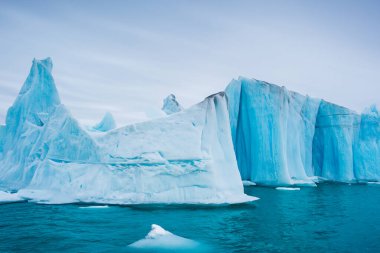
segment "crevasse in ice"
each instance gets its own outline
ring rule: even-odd
[[[51,73],[52,64],[49,58],[41,61],[34,60],[30,73],[19,95],[7,114],[5,127],[1,127],[0,188],[4,190],[18,190],[17,196],[45,203],[90,202],[125,204],[150,203],[211,203],[215,204],[251,201],[257,198],[245,195],[233,150],[229,127],[229,119],[225,94],[221,93],[210,96],[200,103],[188,109],[164,118],[131,125],[111,130],[113,124],[109,117],[104,120],[99,132],[95,134],[84,130],[60,101]]]

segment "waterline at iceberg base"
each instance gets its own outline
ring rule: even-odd
[[[246,194],[258,196],[260,200],[244,204],[220,206],[168,205],[109,206],[105,208],[85,208],[80,207],[93,207],[86,205],[40,205],[27,202],[0,206],[0,252],[134,252],[182,252],[237,253],[268,252],[272,253],[285,252],[306,252],[311,253],[330,252],[371,253],[379,250],[380,221],[380,187],[368,185],[350,185],[325,183],[314,187],[304,187],[299,191],[281,191],[266,187],[246,187]],[[181,239],[175,240],[159,233],[147,236],[152,224],[156,224]],[[140,248],[128,246],[141,240]]]

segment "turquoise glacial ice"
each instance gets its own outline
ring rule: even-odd
[[[253,79],[241,78],[234,80],[225,89],[228,98],[231,132],[238,165],[243,180],[247,180],[266,185],[312,185],[319,179],[343,182],[380,181],[380,118],[375,105],[361,115],[346,108],[318,99],[311,98],[288,90],[286,88]]]
[[[45,60],[34,60],[30,73],[19,95],[7,114],[5,127],[1,127],[0,189],[5,191],[16,190],[19,197],[45,203],[93,202],[100,203],[129,204],[154,203],[191,203],[212,204],[233,203],[251,201],[257,199],[244,194],[243,187],[233,150],[233,146],[230,134],[226,97],[224,93],[218,93],[207,98],[202,102],[188,109],[160,119],[126,126],[115,129],[113,119],[109,115],[95,128],[100,131],[92,131],[84,129],[60,101],[51,72],[52,64],[49,58]]]

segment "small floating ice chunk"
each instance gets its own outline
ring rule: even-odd
[[[257,184],[251,181],[245,180],[244,180],[242,181],[244,186],[254,186]]]
[[[185,238],[176,235],[164,229],[158,225],[152,223],[151,227],[151,231],[146,235],[144,239],[139,240],[129,245],[129,247],[136,249],[145,250],[153,250],[157,251],[166,250],[181,250],[179,251],[188,250],[196,250],[201,246],[198,242]]]
[[[106,205],[95,205],[91,206],[82,206],[78,208],[87,209],[98,209],[107,208],[110,206]]]
[[[296,187],[277,187],[274,189],[279,190],[291,191],[300,190],[300,188]]]
[[[0,192],[0,204],[5,203],[10,203],[24,201],[24,199],[17,195],[19,194],[15,193],[12,193],[1,191]]]
[[[380,186],[380,182],[367,182],[368,185]]]

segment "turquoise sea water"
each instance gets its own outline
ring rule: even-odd
[[[299,191],[279,191],[272,188],[256,187],[245,188],[247,193],[262,198],[252,204],[247,204],[217,207],[193,206],[114,206],[98,209],[82,208],[78,205],[41,205],[29,203],[21,203],[0,205],[0,252],[130,252],[127,245],[144,237],[149,232],[151,224],[157,224],[177,235],[201,242],[214,252],[380,252],[380,186],[323,184],[315,188],[303,188]]]

